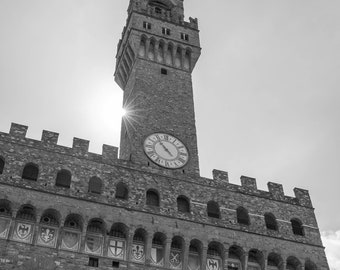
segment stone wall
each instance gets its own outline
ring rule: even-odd
[[[46,252],[58,263],[60,268],[69,269],[67,264],[77,261],[85,270],[90,256],[98,258],[101,269],[112,269],[112,261],[119,261],[121,268],[128,265],[129,269],[139,268],[151,264],[150,249],[153,236],[157,233],[163,234],[165,255],[164,267],[169,268],[169,251],[172,240],[175,236],[181,237],[183,244],[183,263],[187,262],[189,246],[193,241],[199,243],[200,258],[205,262],[210,245],[217,246],[222,265],[226,265],[236,258],[228,259],[231,250],[236,247],[240,250],[238,260],[240,264],[246,267],[248,255],[255,250],[260,252],[264,262],[271,253],[281,257],[282,265],[293,256],[301,265],[312,260],[321,269],[328,269],[327,263],[312,205],[307,190],[295,189],[296,198],[285,196],[281,184],[269,183],[269,191],[257,190],[255,178],[241,177],[241,187],[228,183],[228,176],[226,172],[215,170],[212,179],[182,175],[174,176],[152,167],[117,159],[117,147],[104,146],[103,155],[88,153],[88,141],[75,139],[72,149],[57,145],[58,134],[44,131],[42,141],[25,138],[27,127],[13,124],[9,134],[0,133],[0,155],[5,162],[4,170],[0,177],[0,203],[9,205],[10,210],[8,215],[3,214],[1,219],[11,221],[10,229],[0,242],[2,249],[9,253],[2,258],[17,258],[21,262],[41,252]],[[108,258],[108,235],[112,227],[118,223],[126,225],[126,258],[120,259]],[[79,250],[72,252],[62,250],[61,241],[68,217],[73,214],[78,215],[81,221]],[[55,229],[60,233],[54,247],[39,247],[38,240],[43,224],[42,219],[50,209],[55,210],[57,222]],[[34,208],[34,219],[27,223],[33,225],[32,238],[28,243],[18,243],[18,239],[13,238],[19,224],[25,222],[17,216],[25,204]],[[85,249],[86,236],[89,232],[88,225],[94,220],[100,220],[104,229],[101,233],[103,241],[100,254],[89,254]],[[145,235],[146,262],[142,264],[129,262],[133,235],[138,228],[143,228]],[[72,174],[71,188],[55,187],[56,173],[62,169],[68,169]],[[23,168],[29,163],[37,164],[39,173],[37,181],[33,181],[22,179]],[[88,181],[93,176],[99,177],[103,183],[101,194],[88,193]],[[250,225],[242,225],[237,222],[236,210],[240,205],[249,212]],[[160,198],[159,207],[146,205],[146,193],[148,189],[156,190]],[[117,183],[124,183],[129,189],[128,200],[123,200],[115,197]],[[264,218],[264,213],[272,213],[276,218],[278,230],[267,230]],[[190,211],[185,213],[178,211],[176,199],[180,196],[185,196],[190,204]],[[209,217],[207,213],[207,204],[210,200],[216,202],[220,212],[220,218]],[[292,232],[291,219],[298,218],[303,224],[304,236],[296,235]]]

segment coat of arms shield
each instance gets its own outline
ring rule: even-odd
[[[1,219],[0,217],[0,238],[3,239],[7,238],[10,222],[10,220],[5,219]]]
[[[62,249],[68,250],[77,251],[79,246],[79,234],[74,232],[72,232],[64,231],[64,234],[62,240],[62,246],[61,244]]]
[[[189,270],[197,270],[201,269],[201,262],[198,254],[189,254],[188,267]]]
[[[109,255],[110,257],[119,258],[123,259],[124,258],[125,248],[125,241],[114,240],[110,240],[109,245]]]
[[[182,267],[182,265],[181,252],[176,250],[171,250],[170,255],[169,263],[170,261],[170,267],[173,269],[181,269]]]
[[[220,263],[218,259],[208,258],[207,261],[207,265],[206,269],[209,270],[219,270],[220,268]]]
[[[55,229],[47,228],[41,228],[41,230],[40,237],[43,242],[48,243],[52,241],[55,237],[56,231]]]
[[[133,260],[139,262],[143,262],[145,258],[144,247],[143,245],[137,244],[133,244],[132,247],[132,251],[131,249]]]
[[[55,247],[56,243],[57,235],[57,229],[53,228],[45,227],[41,227],[39,233],[37,244],[45,246],[54,247]]]
[[[22,240],[24,241],[29,239],[31,235],[32,231],[32,225],[30,224],[18,223],[16,229],[16,235],[18,238],[18,240]]]
[[[92,236],[87,236],[86,241],[85,250],[87,253],[100,255],[102,251],[102,237]]]
[[[164,257],[163,252],[163,248],[159,247],[152,247],[151,252],[151,257],[154,265],[163,266],[164,259],[162,258]]]

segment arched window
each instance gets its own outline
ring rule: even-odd
[[[286,270],[296,270],[300,269],[301,265],[301,262],[295,257],[291,256],[287,258],[286,266]]]
[[[115,223],[111,228],[109,235],[110,237],[109,241],[108,254],[109,257],[117,259],[125,259],[126,257],[126,239],[128,232],[128,228],[125,224],[121,223]]]
[[[262,252],[256,249],[253,249],[249,251],[248,256],[248,264],[249,268],[252,267],[251,269],[256,269],[261,270],[259,269],[264,269],[265,265],[265,260]]]
[[[169,261],[171,270],[172,269],[182,269],[183,261],[183,250],[184,242],[183,238],[182,238],[178,236],[174,236],[171,243],[170,257]]]
[[[116,223],[112,225],[109,235],[113,237],[125,239],[128,233],[128,228],[125,224],[121,223]]]
[[[164,58],[164,50],[165,44],[163,40],[162,39],[159,43],[157,57],[158,62],[163,62]]]
[[[105,234],[105,224],[102,220],[98,219],[92,219],[89,223],[87,228],[87,232],[92,233],[101,234]]]
[[[146,40],[147,40],[145,36],[142,36],[140,43],[139,52],[139,56],[141,57],[145,57],[146,53]]]
[[[151,39],[149,44],[148,59],[153,60],[154,60],[155,56],[155,45],[156,41],[153,39]]]
[[[179,196],[177,199],[177,207],[179,212],[186,213],[190,213],[190,204],[188,199],[184,196]]]
[[[106,227],[104,222],[100,219],[92,219],[89,223],[87,229],[85,244],[85,253],[96,255],[98,256],[102,254],[103,250],[104,236],[106,233]]]
[[[311,260],[307,259],[305,263],[305,270],[317,270],[317,268],[315,264],[315,262],[314,264]]]
[[[96,177],[92,177],[89,181],[88,190],[89,193],[100,194],[101,194],[102,190],[102,180],[100,178]]]
[[[77,214],[71,214],[66,217],[66,219],[64,225],[61,244],[60,248],[64,250],[73,251],[78,251],[80,247],[81,237],[81,232],[83,229],[83,220],[81,216]]]
[[[34,181],[37,181],[39,172],[38,166],[32,163],[28,163],[24,168],[22,175],[22,179]]]
[[[61,187],[70,188],[71,182],[71,173],[67,170],[60,170],[57,175],[56,180],[56,186]]]
[[[218,218],[219,220],[220,216],[220,212],[218,204],[214,201],[209,201],[207,205],[207,213],[208,217]]]
[[[75,230],[82,231],[83,226],[82,217],[77,214],[69,214],[66,219],[64,224],[64,228],[72,229]]]
[[[150,0],[149,3],[150,6],[155,7],[155,9],[158,8],[162,10],[162,9],[169,10],[171,7],[169,1],[154,0]],[[156,10],[155,12],[157,12]]]
[[[292,219],[291,222],[293,232],[295,235],[304,236],[304,233],[302,224],[300,220],[296,219]]]
[[[281,256],[279,254],[273,253],[269,253],[267,262],[268,260],[267,266],[268,264],[268,270],[279,270],[279,267],[283,264],[283,260]]]
[[[187,49],[185,55],[184,59],[184,63],[183,65],[186,70],[189,70],[191,65],[191,51]]]
[[[40,222],[42,224],[53,226],[55,227],[59,227],[60,214],[55,210],[53,209],[48,209],[50,210],[46,210],[42,216]]]
[[[31,244],[33,240],[34,228],[33,223],[37,222],[36,221],[36,212],[34,207],[30,205],[23,205],[17,213],[14,231],[12,236],[13,240],[14,240]]]
[[[146,236],[147,235],[146,231],[140,228],[135,231],[133,239],[133,244],[131,250],[131,260],[140,263],[144,263],[145,261],[145,249],[144,251]]]
[[[36,217],[35,210],[32,206],[28,205],[25,205],[21,207],[17,214],[16,218],[18,219],[32,221],[36,222]]]
[[[268,230],[272,230],[277,231],[278,229],[277,223],[276,219],[274,215],[270,213],[267,213],[263,216],[265,217],[265,221],[266,227]]]
[[[154,190],[148,190],[146,194],[146,204],[150,206],[155,206],[159,207],[160,203],[159,197],[158,193]]]
[[[202,248],[202,244],[199,240],[195,239],[193,240],[191,240],[189,248],[188,268],[189,269],[200,269],[201,264]]]
[[[11,216],[12,213],[11,208],[11,203],[9,201],[5,200],[0,200],[0,216]]]
[[[5,162],[3,158],[1,156],[0,159],[0,174],[2,174],[4,170]]]
[[[138,243],[136,242],[141,243],[145,243],[146,238],[146,234],[145,230],[141,229],[137,229],[134,234],[133,241],[133,242]]]
[[[128,189],[126,185],[122,182],[119,182],[116,187],[116,191],[115,198],[125,200],[129,199],[128,198]]]
[[[231,270],[237,269],[241,269],[242,262],[242,258],[243,258],[245,254],[244,250],[241,247],[234,245],[229,248],[228,259],[228,269],[233,269]]]
[[[213,269],[222,270],[223,268],[222,262],[223,260],[222,253],[223,255],[223,247],[220,243],[214,242],[213,242],[208,245],[207,256],[207,269]]]
[[[151,256],[151,262],[153,265],[162,266],[164,265],[164,258],[165,244],[166,236],[163,234],[158,232],[156,233],[155,233],[152,241]]]
[[[237,209],[237,221],[239,224],[246,225],[250,225],[250,221],[249,217],[248,212],[245,208],[241,207],[240,207],[238,208]]]
[[[52,209],[47,209],[43,214],[40,220],[39,232],[37,237],[37,241],[36,243],[41,246],[45,246],[55,248],[57,244],[57,239],[58,231],[60,223],[59,224],[60,219],[60,215],[56,210]]]

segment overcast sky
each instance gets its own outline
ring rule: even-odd
[[[207,1],[185,0],[186,16],[198,17],[201,33],[202,54],[193,75],[201,174],[209,178],[213,168],[230,172],[231,182],[239,184],[239,176],[245,175],[257,178],[259,188],[267,190],[266,183],[270,181],[283,183],[286,194],[293,196],[293,187],[305,188],[310,191],[320,227],[333,269],[340,269],[340,217],[338,210],[340,203],[339,189],[340,161],[340,75],[340,1],[336,0],[256,0],[211,0]],[[73,136],[91,140],[90,151],[100,152],[103,143],[119,146],[120,124],[119,110],[122,104],[122,92],[113,80],[116,47],[126,20],[128,0],[0,0],[0,131],[8,132],[11,121],[30,126],[28,136],[40,140],[42,129],[60,132],[60,144],[71,146]]]

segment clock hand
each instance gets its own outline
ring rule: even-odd
[[[163,144],[164,143],[160,141],[161,146],[162,146],[167,153],[172,157],[174,156],[172,154],[167,147]]]

